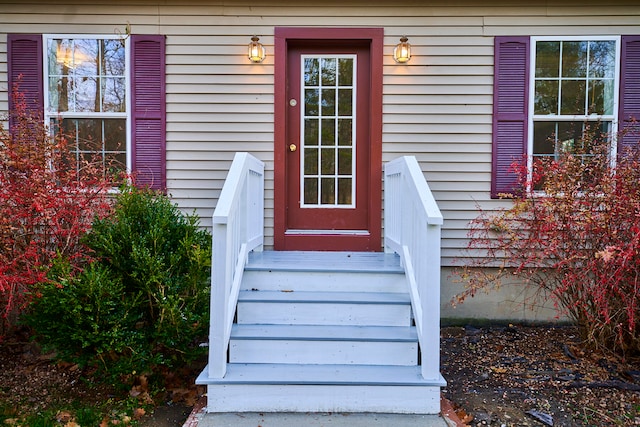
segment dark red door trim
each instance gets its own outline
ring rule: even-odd
[[[274,110],[274,250],[345,250],[378,251],[382,249],[381,233],[382,137],[382,82],[383,60],[383,28],[311,28],[278,27],[275,29]],[[288,144],[287,125],[287,86],[287,59],[290,46],[302,42],[313,42],[315,39],[319,42],[334,40],[351,40],[358,44],[365,42],[370,45],[370,134],[368,208],[368,233],[331,235],[286,235],[287,225],[287,170],[286,157]]]

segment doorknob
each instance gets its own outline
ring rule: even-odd
[[[295,144],[291,144],[289,145],[289,149],[291,152],[295,152],[297,150],[297,146]]]

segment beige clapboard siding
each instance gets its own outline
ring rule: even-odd
[[[445,265],[452,263],[460,249],[466,247],[467,223],[477,215],[476,203],[487,209],[508,206],[508,202],[489,200],[491,160],[491,130],[494,35],[639,34],[640,6],[630,1],[541,1],[524,7],[515,1],[438,0],[425,5],[419,0],[398,0],[389,5],[373,0],[326,0],[321,6],[305,5],[298,1],[151,0],[97,0],[90,4],[83,0],[37,1],[25,4],[0,4],[0,108],[6,109],[6,32],[90,33],[125,34],[128,24],[134,33],[158,33],[167,35],[167,176],[170,195],[187,212],[197,209],[204,226],[210,227],[213,209],[235,151],[249,151],[266,162],[266,244],[273,243],[273,35],[275,26],[307,26],[384,27],[383,159],[387,161],[402,155],[416,155],[444,214],[443,253]],[[246,44],[255,33],[267,47],[268,57],[262,65],[248,64],[245,55]],[[389,55],[402,34],[409,36],[414,56],[409,65],[397,66]]]

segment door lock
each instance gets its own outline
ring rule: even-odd
[[[295,152],[297,150],[297,146],[295,144],[291,144],[289,145],[289,149],[291,152]]]

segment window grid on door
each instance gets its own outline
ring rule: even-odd
[[[301,125],[301,207],[314,208],[355,208],[355,159],[355,89],[356,55],[302,55],[301,96],[304,101],[301,111],[302,116]]]

